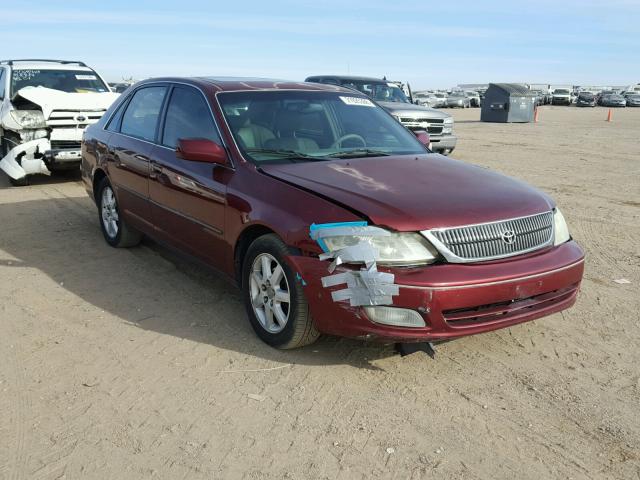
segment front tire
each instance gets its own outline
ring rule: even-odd
[[[114,191],[107,177],[104,177],[101,181],[98,187],[96,201],[97,199],[99,220],[103,235],[108,244],[117,248],[123,248],[135,246],[140,243],[142,236],[139,232],[128,226],[122,217]]]
[[[268,345],[281,349],[289,349],[298,348],[315,342],[319,336],[310,314],[308,305],[301,283],[284,259],[290,254],[287,247],[277,235],[269,234],[258,238],[249,246],[243,262],[242,271],[242,287],[244,303],[252,326],[257,335]]]

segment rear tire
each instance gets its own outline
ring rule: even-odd
[[[243,261],[242,272],[242,286],[243,298],[250,322],[257,335],[267,344],[278,349],[289,349],[298,348],[315,342],[319,336],[312,319],[302,285],[284,258],[290,254],[290,250],[275,233],[258,237],[249,247]]]
[[[139,232],[127,225],[123,218],[116,199],[115,193],[107,177],[101,180],[97,190],[96,202],[98,206],[98,213],[101,229],[104,237],[108,244],[117,248],[122,248],[131,247],[139,244],[143,236]]]

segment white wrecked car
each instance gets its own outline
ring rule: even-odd
[[[53,60],[0,60],[0,168],[5,171],[14,185],[25,185],[29,174],[48,174],[52,172],[78,168],[81,158],[80,145],[84,129],[90,124],[97,122],[118,95],[110,91],[105,81],[93,70],[81,62]]]

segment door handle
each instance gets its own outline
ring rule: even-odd
[[[150,165],[150,175],[149,175],[151,179],[157,179],[162,173],[162,166],[159,164],[155,162],[151,162]]]

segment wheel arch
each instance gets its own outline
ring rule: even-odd
[[[263,235],[274,234],[278,235],[281,238],[274,230],[262,224],[254,224],[245,228],[239,235],[234,247],[234,262],[233,269],[236,282],[240,287],[242,284],[242,265],[247,251],[252,242]]]
[[[102,169],[98,168],[94,171],[93,175],[92,184],[93,198],[97,205],[97,191],[98,187],[102,181],[107,176],[106,172]]]

